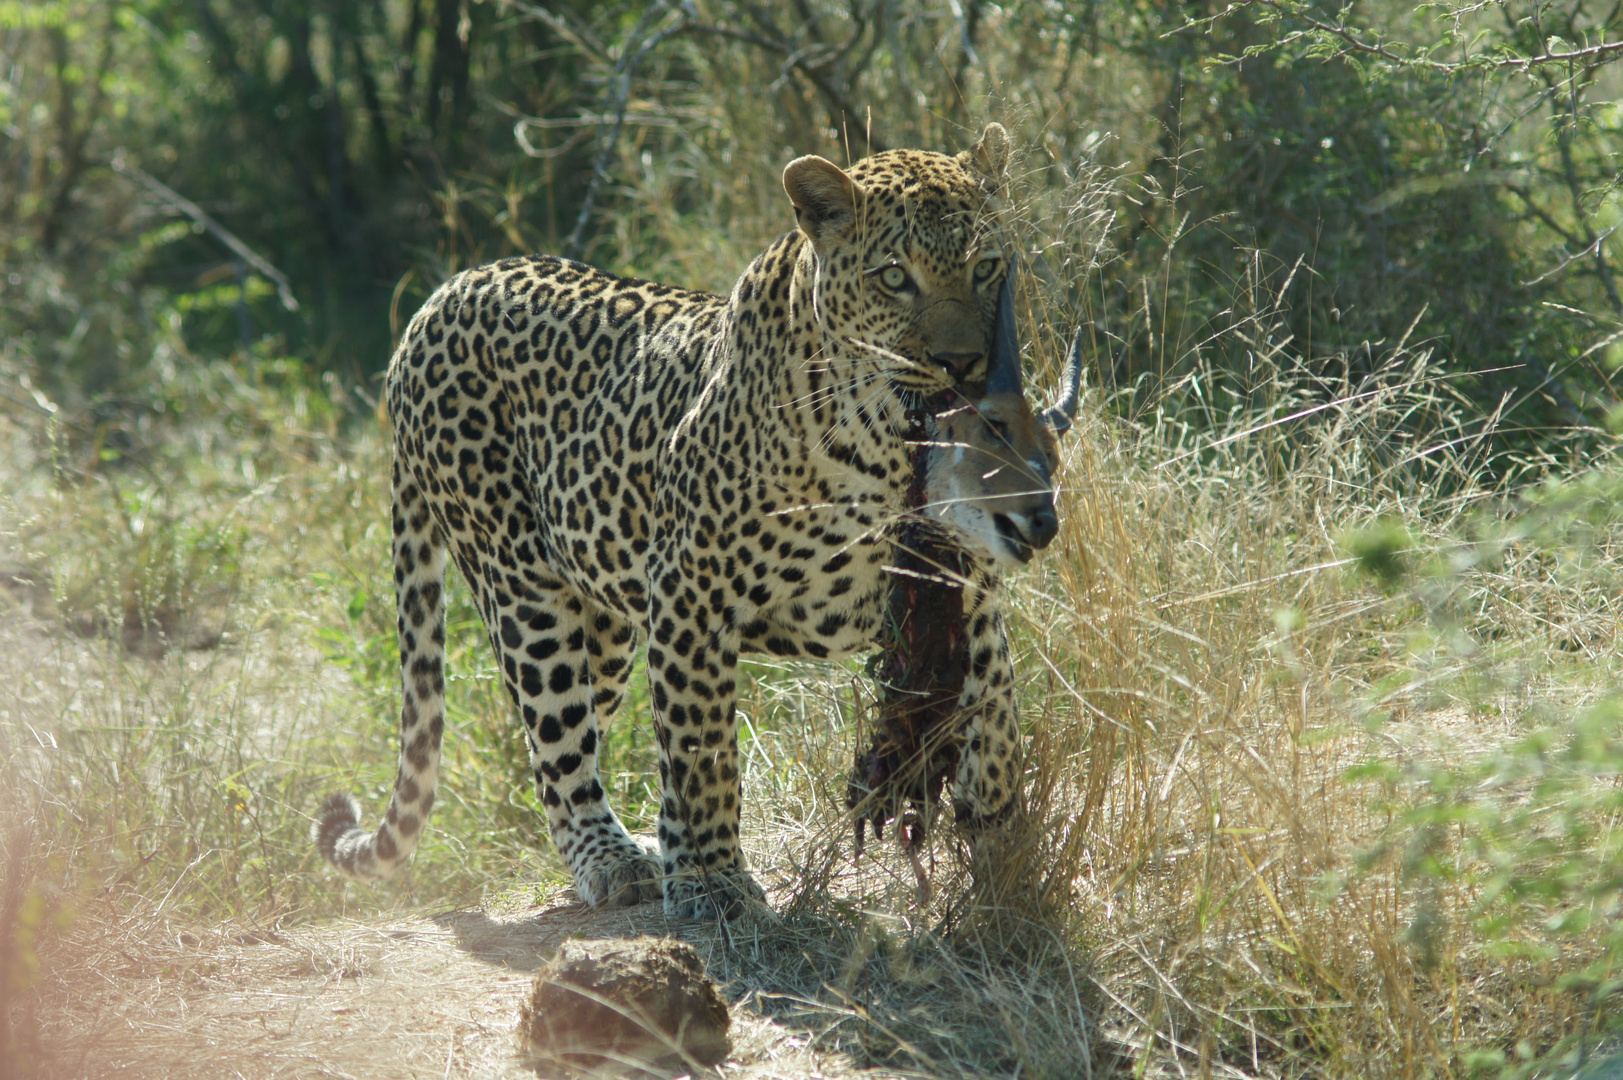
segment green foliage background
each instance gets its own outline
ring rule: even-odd
[[[55,394],[94,400],[111,414],[145,404],[154,357],[166,350],[284,356],[362,384],[386,364],[391,332],[439,280],[474,261],[542,249],[696,287],[724,289],[762,242],[789,224],[774,177],[791,155],[813,151],[841,161],[884,145],[959,148],[987,117],[1004,120],[1024,148],[1028,195],[1062,194],[1084,168],[1116,169],[1114,258],[1091,283],[1062,259],[1038,260],[1039,274],[1074,306],[1053,319],[1092,318],[1100,382],[1132,389],[1127,406],[1255,394],[1258,358],[1226,345],[1221,386],[1188,384],[1199,347],[1265,304],[1285,314],[1301,376],[1329,392],[1375,373],[1396,341],[1429,345],[1458,392],[1520,447],[1603,422],[1613,407],[1623,305],[1615,278],[1623,124],[1616,50],[1623,14],[1596,0],[1344,4],[1306,0],[1168,5],[1144,1],[804,0],[782,8],[734,0],[530,4],[509,0],[196,0],[11,0],[0,5],[0,298],[0,346]],[[140,179],[158,179],[287,276],[297,311],[202,225]]]

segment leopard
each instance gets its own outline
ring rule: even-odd
[[[884,150],[843,168],[816,154],[790,160],[781,177],[796,224],[749,264],[727,296],[619,276],[555,255],[511,257],[448,278],[411,319],[387,369],[385,402],[392,432],[392,552],[402,690],[397,774],[384,820],[368,831],[352,795],[330,795],[311,826],[320,853],[344,875],[369,880],[390,876],[411,858],[435,803],[445,722],[446,581],[452,563],[472,594],[522,731],[547,829],[583,903],[594,906],[662,901],[667,915],[722,919],[765,899],[741,852],[741,769],[736,712],[741,654],[834,661],[871,648],[880,632],[899,520],[924,518],[968,555],[964,586],[971,664],[954,736],[964,749],[950,787],[955,817],[971,830],[1002,820],[1017,796],[1021,740],[999,577],[1055,537],[1055,410],[1038,416],[1010,383],[1014,258],[1004,221],[1011,139],[992,122],[968,151]],[[604,729],[625,699],[641,647],[660,763],[657,841],[632,836],[609,804],[598,768]],[[955,405],[929,420],[924,506],[912,506],[919,403],[946,397]]]

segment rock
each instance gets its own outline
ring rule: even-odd
[[[532,993],[520,1008],[519,1038],[531,1052],[591,1069],[609,1062],[635,1067],[687,1061],[709,1066],[723,1061],[730,1051],[728,1008],[715,982],[705,975],[703,963],[690,945],[668,938],[629,940],[567,941],[537,975]]]

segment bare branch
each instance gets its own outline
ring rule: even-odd
[[[717,36],[755,46],[785,56],[785,67],[795,71],[807,80],[822,98],[837,127],[842,120],[857,121],[864,115],[851,102],[845,93],[828,78],[827,70],[836,61],[849,54],[865,31],[865,23],[859,24],[851,39],[841,48],[820,41],[811,47],[800,47],[779,32],[764,12],[755,5],[743,5],[759,25],[775,36],[713,24],[694,23],[689,27],[694,32]],[[857,124],[850,129],[851,133],[866,146],[868,153],[880,152],[888,147],[872,138],[865,125]],[[866,65],[874,51],[877,41],[864,54],[862,66]]]
[[[606,92],[604,114],[615,117],[605,138],[600,130],[601,144],[576,222],[563,247],[566,256],[578,259],[582,253],[585,234],[599,190],[608,177],[608,167],[624,125],[632,77],[645,56],[665,40],[691,27],[689,12],[680,9],[673,23],[643,40],[656,16],[669,10],[664,2],[655,2],[648,7],[628,37]]]
[[[542,23],[551,30],[597,61],[607,63],[609,58],[607,49],[588,28],[568,21],[537,5],[525,3],[520,0],[502,0],[503,7],[510,7],[524,15]]]
[[[279,297],[285,309],[291,312],[298,310],[299,306],[286,277],[270,263],[251,249],[242,240],[219,224],[196,204],[133,164],[128,163],[121,148],[115,154],[110,164],[112,169],[135,180],[205,229],[243,261],[276,284]]]

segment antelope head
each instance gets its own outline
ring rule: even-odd
[[[935,415],[935,442],[928,463],[925,513],[950,528],[969,549],[1005,564],[1023,564],[1053,540],[1059,526],[1054,502],[1059,437],[1070,429],[1077,414],[1080,394],[1083,326],[1074,335],[1057,401],[1035,413],[1023,393],[1019,340],[1015,324],[1013,294],[1014,268],[1011,264],[1000,295],[985,394],[974,402],[961,397],[956,405]]]

